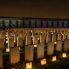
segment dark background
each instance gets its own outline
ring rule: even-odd
[[[13,16],[20,17],[29,17],[44,18],[59,18],[68,19],[69,17],[69,1],[67,0],[0,0],[0,16],[11,16],[15,17]]]

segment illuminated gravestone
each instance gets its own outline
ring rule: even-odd
[[[67,39],[67,33],[64,33],[64,39]]]
[[[44,45],[45,44],[41,43],[39,45],[38,43],[37,50],[37,58],[39,59],[40,58],[44,58]]]
[[[25,60],[28,61],[33,61],[34,52],[34,48],[33,45],[28,45],[30,46],[25,46]]]
[[[6,48],[6,52],[9,52],[10,51],[9,44],[9,40],[8,31],[6,34],[6,41],[7,47]]]
[[[0,39],[1,37],[1,31],[0,33]]]
[[[64,41],[65,37],[64,33],[63,35],[62,33],[62,41]]]
[[[46,43],[48,43],[48,32],[46,35]]]
[[[48,42],[52,41],[51,40],[51,33],[48,33]]]
[[[62,37],[60,33],[58,33],[58,38],[56,39],[61,40],[61,36]]]
[[[25,40],[25,42],[26,40],[25,45],[27,45],[27,41],[28,35],[26,35]]]
[[[19,34],[18,32],[17,43],[17,47],[20,46],[18,47],[22,47],[23,43],[23,40],[25,40],[25,34],[22,33],[24,32],[20,32]]]
[[[0,38],[0,44],[1,42],[0,46],[0,49],[4,49],[4,39],[2,38]]]
[[[30,45],[31,43],[31,36],[28,36],[27,39],[27,45]]]
[[[62,41],[60,39],[58,42],[57,40],[56,47],[56,51],[57,51],[61,52],[62,50]]]
[[[32,44],[34,44],[34,35],[31,36],[32,40]]]
[[[37,47],[38,42],[39,38],[39,35],[35,35],[37,36],[34,36],[34,47]]]
[[[47,32],[46,37],[46,43],[50,42],[51,40],[51,33],[49,32]]]
[[[16,34],[14,34],[14,44],[16,41]]]
[[[46,34],[44,34],[43,36],[42,34],[42,39],[41,43],[44,43],[46,39]]]
[[[32,36],[33,35],[33,31],[31,29],[30,31],[30,35]]]
[[[4,38],[4,42],[6,37],[6,32],[4,30],[1,34],[1,38]]]
[[[12,29],[11,31],[8,31],[8,36],[12,37],[13,35],[14,37],[14,33]]]
[[[3,68],[3,52],[4,51],[0,50],[0,68]]]
[[[69,40],[64,40],[64,51],[68,51],[69,49]]]
[[[10,53],[10,63],[13,64],[18,63],[20,61],[20,57],[19,48],[11,48]]]
[[[65,34],[66,33],[62,34],[62,40],[64,41],[65,40],[67,35]]]
[[[47,46],[47,55],[53,55],[54,53],[54,42],[49,42]]]
[[[54,33],[51,33],[51,41],[54,42]]]
[[[40,33],[40,44],[42,40],[42,35]]]
[[[14,47],[14,37],[9,37],[9,45],[10,47]]]
[[[18,46],[21,47],[22,47],[23,41],[23,40],[20,36],[18,39]]]
[[[56,34],[54,34],[54,42],[56,42]]]
[[[67,39],[69,39],[69,31],[67,34]]]

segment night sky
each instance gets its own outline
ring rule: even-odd
[[[3,1],[0,0],[0,16],[10,16],[25,17],[30,17],[45,18],[63,18],[65,19],[69,18],[69,1],[67,0],[1,0]]]

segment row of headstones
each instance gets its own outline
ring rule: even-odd
[[[16,40],[17,40],[17,46],[19,46],[20,43],[22,44],[23,40],[25,40],[25,45],[31,45],[32,44],[33,45],[33,44],[44,43],[45,42],[48,43],[50,40],[51,42],[56,42],[57,40],[61,40],[64,41],[65,39],[69,39],[68,37],[68,35],[65,35],[65,34],[60,34],[59,32],[57,35],[56,33],[47,33],[47,34],[42,34],[42,33],[38,35],[34,35],[33,34],[31,36],[25,35],[26,36],[22,35],[22,36],[19,36],[16,39],[14,35],[14,39],[16,43]],[[22,39],[23,36],[26,38]],[[19,39],[21,40],[19,41]],[[27,33],[28,34],[28,33]],[[10,40],[9,40],[10,41]],[[21,42],[20,41],[21,41]]]
[[[69,40],[64,40],[64,44],[63,49],[65,50],[62,50],[62,41],[57,41],[56,44],[56,51],[59,52],[65,51],[65,52],[69,51],[69,45],[68,47],[69,43]],[[31,61],[33,60],[33,58],[34,46],[25,46],[25,54],[29,54],[25,56],[28,58],[25,58],[26,60]],[[45,54],[46,54],[46,53],[44,53],[45,50],[45,45],[42,43],[41,43],[36,46],[37,48],[37,58],[44,58],[44,54]],[[54,42],[51,42],[47,43],[47,54],[47,55],[53,55],[54,53],[54,51],[55,47],[54,49],[55,45]],[[32,54],[32,55],[31,56],[31,54]],[[32,59],[31,60],[31,58],[32,58]]]
[[[9,59],[11,64],[14,64],[19,62],[20,60],[20,53],[19,48],[11,48],[9,54],[10,52],[10,56]],[[33,45],[31,46],[30,44],[29,46],[25,46],[25,56],[24,54],[25,58],[25,61],[33,61],[34,59],[34,55],[35,57],[34,52],[34,46]],[[37,45],[37,52],[36,50],[37,54],[36,52],[37,56],[37,59],[44,58],[44,55],[45,53],[46,54],[45,52],[44,54],[44,49],[44,44],[41,44]],[[48,55],[50,56],[54,54],[54,43],[53,42],[49,42],[47,45],[47,54]],[[56,44],[57,46],[56,47],[56,51],[58,51],[62,52],[62,41],[58,41]],[[0,68],[3,68],[3,52],[4,51],[0,50]],[[68,47],[69,43],[69,40],[65,40],[64,43],[64,51],[68,52],[67,51],[69,50],[69,45]]]
[[[66,38],[67,35],[62,34],[64,35],[58,34],[55,35],[51,33],[43,34],[42,36],[42,32],[40,35],[35,35],[37,36],[32,35],[33,39],[31,41],[31,36],[26,35],[25,38],[25,45],[32,45],[30,44],[34,45],[32,44],[36,45],[34,44],[45,43],[43,42],[47,43],[51,41],[51,42],[56,42],[58,40],[62,40],[63,41],[68,38]],[[21,38],[19,42],[19,38],[20,37],[15,38],[15,36],[12,38],[8,36],[8,32],[7,31],[6,40],[7,38],[6,43],[8,43],[8,49],[10,47],[14,47],[14,41],[15,43],[17,39],[17,44],[16,42],[18,48],[19,45],[20,46],[22,46],[23,42],[23,38],[22,40],[23,34],[20,38]],[[1,39],[1,43],[4,45],[4,41],[3,44]],[[2,46],[3,45],[0,46],[1,48]],[[55,38],[55,41],[54,40]]]

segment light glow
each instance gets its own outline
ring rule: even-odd
[[[6,43],[8,43],[8,40],[6,40]]]
[[[32,62],[28,62],[27,64],[26,62],[26,69],[32,69]]]
[[[10,52],[10,48],[6,48],[6,52]]]
[[[12,69],[17,69],[13,67]]]
[[[45,65],[47,63],[46,59],[42,59],[41,61],[41,65]]]
[[[34,45],[34,47],[37,47],[37,45]]]
[[[52,59],[53,62],[57,60],[57,57],[55,56],[53,56]]]
[[[62,53],[62,57],[65,58],[67,57],[66,53]]]
[[[54,42],[55,45],[57,42]]]

